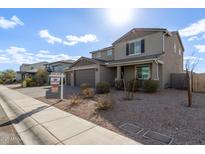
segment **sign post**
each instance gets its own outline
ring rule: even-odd
[[[51,89],[52,92],[58,92],[58,88],[60,84],[60,89],[61,87],[60,92],[60,99],[63,100],[63,84],[64,74],[63,73],[59,73],[53,72],[48,76],[52,79],[50,79],[51,85],[52,86]]]
[[[64,79],[63,81],[64,77],[63,73],[61,73],[61,92],[60,99],[63,100],[63,83]]]

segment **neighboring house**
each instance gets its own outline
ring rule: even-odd
[[[103,81],[108,82],[113,86],[115,79],[122,79],[122,75],[126,81],[128,81],[137,78],[140,80],[146,80],[151,79],[160,81],[160,87],[165,88],[170,86],[170,73],[179,73],[183,72],[183,60],[184,48],[180,37],[178,31],[171,32],[166,29],[158,28],[135,28],[130,31],[112,43],[112,46],[95,51],[91,51],[92,58],[81,57],[77,61],[72,64],[70,68],[66,70],[67,76],[69,76],[70,80],[69,84],[72,86],[78,86],[83,83],[88,83],[94,87],[95,87],[97,82]]]
[[[74,60],[63,60],[59,61],[48,63],[45,65],[48,72],[58,72],[63,73],[65,69],[68,69],[73,62],[74,64]]]
[[[74,60],[63,60],[59,61],[48,63],[45,65],[47,70],[49,73],[53,72],[64,73],[65,71],[65,69],[69,69],[69,68],[74,62]],[[66,84],[70,84],[70,77],[66,74],[65,78],[65,82]]]
[[[38,70],[39,69],[45,69],[45,64],[47,64],[47,62],[37,62],[39,63],[27,64],[22,64],[20,67],[20,71],[17,71],[17,80],[22,80],[26,78],[27,77],[34,76]]]

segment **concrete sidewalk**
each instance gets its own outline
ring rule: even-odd
[[[22,141],[26,144],[84,144],[88,145],[103,144],[109,145],[120,144],[140,144],[140,143],[99,126],[76,116],[63,111],[27,96],[20,93],[14,90],[9,89],[3,86],[0,86],[0,103],[9,117],[10,121],[0,125],[1,126],[9,125],[13,124]]]

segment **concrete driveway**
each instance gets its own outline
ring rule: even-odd
[[[39,97],[43,97],[47,94],[46,93],[50,88],[50,86],[43,86],[39,87],[30,87],[24,88],[14,89],[17,90],[19,92],[31,97],[35,98]]]
[[[51,90],[51,86],[43,86],[39,87],[29,87],[25,88],[15,89],[16,90],[19,92],[31,97],[36,98],[42,97],[53,98],[60,98],[60,86],[59,88],[59,92],[57,93],[52,93]],[[64,86],[64,98],[67,98],[71,95],[69,94],[77,93],[79,92],[79,88],[78,87]]]

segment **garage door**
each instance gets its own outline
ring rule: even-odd
[[[87,83],[93,87],[95,86],[95,69],[86,69],[84,70],[76,70],[75,73],[75,85],[78,86],[79,86],[83,83]]]

